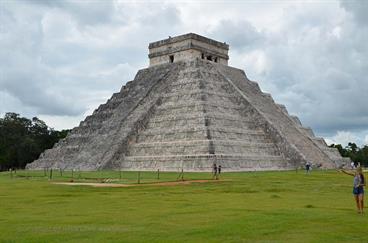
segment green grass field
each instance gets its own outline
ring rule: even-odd
[[[62,177],[55,171],[51,182],[40,172],[17,171],[17,176],[10,177],[9,172],[0,173],[0,238],[2,242],[190,242],[368,242],[368,215],[357,215],[352,194],[352,178],[333,171],[313,171],[311,175],[306,175],[302,172],[266,172],[226,173],[222,175],[219,182],[193,183],[188,185],[162,186],[145,184],[124,188],[97,188],[86,186],[77,186],[55,185],[52,181],[68,181],[72,177],[66,173]],[[119,172],[83,172],[80,177],[78,173],[73,175],[74,181],[93,181],[97,178],[119,178]],[[183,179],[211,179],[210,173],[186,173]],[[122,183],[136,183],[137,172],[123,172]],[[179,173],[160,173],[160,181],[171,181],[177,179]],[[157,174],[143,173],[141,183],[157,182]],[[120,180],[113,180],[114,184]]]

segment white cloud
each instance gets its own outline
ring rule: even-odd
[[[358,137],[351,132],[347,131],[338,131],[337,134],[329,138],[326,138],[326,142],[329,144],[333,144],[331,143],[337,144],[341,144],[344,146],[346,146],[349,142],[353,142],[358,140]]]
[[[342,144],[343,146],[347,146],[349,142],[352,142],[358,144],[358,146],[367,145],[368,145],[368,130],[366,130],[362,132],[341,131],[336,131],[338,132],[334,135],[330,137],[326,137],[325,139],[327,144]],[[365,134],[365,138],[364,136]]]

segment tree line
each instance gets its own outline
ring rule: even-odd
[[[55,143],[66,136],[70,130],[57,131],[47,126],[45,122],[35,117],[31,119],[23,117],[16,113],[10,112],[5,114],[3,118],[0,118],[0,171],[8,170],[11,168],[16,168],[21,169],[25,168],[26,164],[31,162],[38,158],[42,152],[46,149],[52,148]]]
[[[332,147],[337,148],[340,154],[344,157],[350,157],[351,160],[356,163],[360,163],[363,166],[367,167],[368,165],[368,145],[364,145],[361,147],[358,146],[354,143],[349,142],[347,146],[344,147],[340,144],[331,144],[330,147]]]

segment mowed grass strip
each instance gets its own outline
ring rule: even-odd
[[[64,181],[69,179],[55,177],[51,182],[40,171],[38,177],[31,177],[33,172],[18,171],[18,175],[28,173],[29,178],[21,176],[11,178],[9,172],[0,173],[0,239],[4,242],[160,242],[324,242],[368,242],[368,215],[360,215],[356,214],[352,193],[352,177],[346,176],[334,171],[314,171],[309,175],[296,171],[280,172],[223,173],[219,183],[211,182],[172,186],[158,186],[144,185],[122,188],[97,188],[86,186],[68,186],[51,184],[52,181]],[[106,172],[102,177],[100,172],[81,172],[89,178],[118,178],[118,172]],[[210,173],[185,173],[184,179],[211,179]],[[160,181],[172,181],[177,179],[178,173],[160,173]],[[128,172],[124,174],[127,183],[135,183],[136,172]],[[151,182],[156,182],[152,174]]]

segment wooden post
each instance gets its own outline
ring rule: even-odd
[[[160,178],[160,170],[158,168],[157,173],[157,180],[161,179]]]
[[[182,167],[181,176],[181,180],[184,181],[184,172]]]
[[[51,167],[49,177],[50,181],[52,178],[52,173],[53,171]]]
[[[140,184],[140,171],[138,171],[138,184]]]

